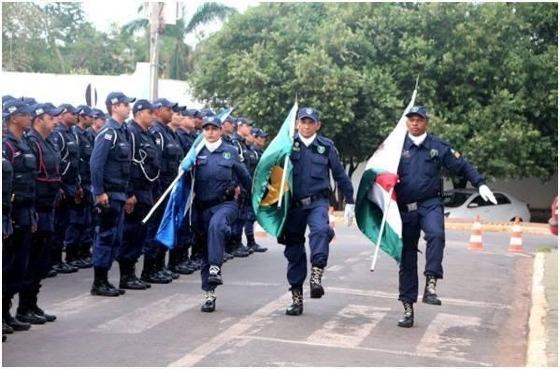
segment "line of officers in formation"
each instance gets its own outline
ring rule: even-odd
[[[57,107],[49,103],[38,103],[32,98],[3,97],[2,206],[3,258],[3,334],[29,329],[31,325],[55,321],[56,317],[43,311],[37,303],[42,279],[62,273],[72,273],[81,268],[94,268],[94,280],[90,294],[104,296],[118,296],[125,293],[125,289],[144,290],[150,288],[152,283],[166,284],[184,274],[190,274],[202,268],[207,253],[206,239],[197,233],[191,217],[186,220],[179,233],[177,245],[170,251],[154,238],[163,215],[165,203],[161,205],[145,226],[141,221],[178,174],[179,164],[202,130],[203,120],[219,123],[224,140],[246,170],[247,178],[253,172],[265,146],[268,134],[254,126],[248,118],[228,116],[222,123],[211,109],[188,109],[162,97],[152,102],[130,98],[119,92],[107,95],[106,104],[108,113],[83,105],[76,107],[66,103]],[[230,185],[228,189],[237,202],[220,264],[234,257],[246,257],[255,252],[268,251],[255,242],[253,225],[255,220],[248,192]],[[120,279],[118,288],[108,281],[108,272],[114,260],[119,261]],[[135,264],[143,253],[144,261],[140,279],[136,274]],[[19,293],[19,304],[14,317],[10,312],[13,297]],[[210,183],[199,189],[199,199],[212,188]],[[125,122],[132,108],[133,118]],[[246,237],[246,245],[242,241],[243,231]]]
[[[223,121],[211,111],[188,109],[163,98],[152,102],[130,98],[120,92],[112,92],[105,99],[108,117],[101,111],[84,106],[38,104],[32,99],[3,97],[3,120],[5,124],[3,141],[3,333],[29,329],[30,324],[41,324],[57,319],[39,308],[37,299],[42,279],[56,273],[68,273],[94,265],[94,279],[90,293],[101,296],[120,296],[128,289],[145,290],[153,283],[169,283],[180,274],[190,274],[199,268],[204,295],[201,312],[213,312],[216,305],[215,288],[222,284],[222,264],[229,259],[267,250],[255,242],[253,228],[255,216],[251,209],[251,179],[266,141],[266,134],[253,126],[248,119],[228,117]],[[468,179],[485,200],[497,203],[482,175],[445,141],[427,132],[429,117],[425,107],[415,106],[406,113],[408,133],[405,139],[397,175],[392,180],[402,221],[403,257],[399,266],[399,296],[405,310],[398,326],[412,328],[414,320],[413,304],[418,300],[417,254],[420,231],[424,231],[426,242],[425,286],[422,302],[434,305],[442,304],[436,293],[436,280],[443,278],[442,262],[445,243],[441,174],[443,168]],[[354,190],[333,141],[317,133],[321,127],[320,114],[315,108],[301,108],[297,114],[297,132],[293,139],[290,157],[293,168],[291,201],[279,244],[283,244],[292,301],[286,310],[287,315],[301,315],[303,311],[303,285],[307,276],[306,231],[309,227],[310,297],[319,299],[325,294],[321,280],[328,262],[330,242],[334,236],[328,217],[331,176],[344,196],[345,203],[344,218],[350,226],[354,217]],[[164,202],[144,226],[142,220],[177,176],[182,159],[201,133],[203,142],[192,171],[194,200],[189,215],[178,233],[178,241],[167,257],[167,248],[154,239],[165,209]],[[108,272],[114,260],[118,261],[120,273],[119,288],[108,282]],[[136,276],[135,265],[142,253],[145,260],[140,278]],[[15,318],[10,314],[11,302],[15,294],[20,294]],[[247,247],[242,242],[243,228],[247,239]],[[126,123],[132,108],[133,118]],[[61,259],[63,248],[67,259]]]

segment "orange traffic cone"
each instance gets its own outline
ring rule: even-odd
[[[508,250],[510,252],[523,252],[522,239],[522,227],[519,220],[519,217],[516,217],[515,221],[512,227],[512,233]]]
[[[335,220],[334,213],[334,209],[331,205],[331,207],[329,207],[329,227],[333,229],[333,232],[335,229]],[[336,238],[336,236],[334,236],[330,242],[330,243],[334,243]]]
[[[483,249],[482,238],[482,226],[480,222],[480,217],[478,214],[471,228],[471,232],[468,249],[471,250],[478,251],[482,251]]]
[[[255,223],[254,232],[255,238],[262,239],[266,238],[267,236],[267,234],[257,221]]]

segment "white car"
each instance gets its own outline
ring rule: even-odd
[[[472,219],[479,215],[482,220],[507,222],[512,221],[518,216],[522,222],[530,222],[530,212],[527,204],[517,199],[508,193],[501,191],[493,191],[497,201],[497,205],[483,200],[476,190],[472,189],[456,189],[444,192],[444,213],[446,217],[451,218]]]

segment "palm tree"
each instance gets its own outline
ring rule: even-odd
[[[172,51],[170,55],[162,55],[162,59],[165,63],[163,70],[167,76],[172,79],[185,79],[188,72],[192,70],[192,47],[185,43],[185,37],[196,30],[199,26],[215,20],[224,20],[237,12],[234,8],[213,2],[209,2],[201,5],[195,12],[188,22],[183,18],[177,20],[176,24],[172,25],[167,25],[162,29],[161,34],[163,38],[171,39],[173,43]],[[131,35],[135,32],[140,30],[144,30],[147,37],[149,37],[148,31],[149,23],[147,19],[136,19],[123,26],[123,31]],[[143,5],[137,11],[142,11]]]

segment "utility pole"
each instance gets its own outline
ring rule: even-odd
[[[150,95],[149,97],[152,101],[158,98],[158,81],[159,59],[159,36],[164,5],[164,2],[149,2],[145,3],[149,6],[150,39],[150,86],[149,91]]]

